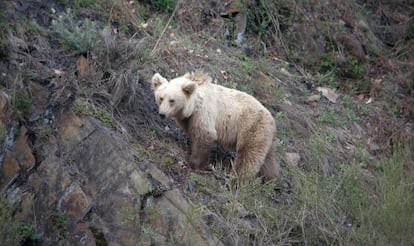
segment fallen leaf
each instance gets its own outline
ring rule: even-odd
[[[87,72],[89,66],[88,63],[87,59],[82,55],[78,58],[78,70],[79,74],[81,77],[85,75]]]
[[[336,103],[336,101],[339,96],[337,93],[335,93],[332,89],[325,87],[317,87],[316,89],[317,91],[322,93],[323,96],[327,98],[330,102],[335,103]]]
[[[370,104],[372,102],[372,98],[370,97],[366,103],[366,104]]]

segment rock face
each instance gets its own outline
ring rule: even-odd
[[[27,140],[27,129],[23,126],[19,129],[19,134],[12,148],[5,150],[3,162],[1,166],[0,177],[0,190],[4,190],[21,174],[26,172],[35,166],[35,158],[30,147],[29,146]]]
[[[220,245],[220,241],[207,231],[202,221],[190,215],[193,210],[178,188],[152,164],[141,158],[137,152],[129,146],[127,141],[113,132],[101,126],[100,123],[91,118],[80,118],[66,111],[57,122],[56,133],[43,144],[36,155],[37,161],[30,148],[25,127],[21,127],[17,138],[12,148],[6,151],[1,168],[1,187],[19,209],[16,217],[31,221],[42,235],[41,244],[52,245],[59,243],[74,245],[163,245],[167,243],[195,245]],[[15,181],[23,175],[28,175],[27,179],[21,184]]]

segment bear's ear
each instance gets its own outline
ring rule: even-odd
[[[193,81],[196,82],[197,85],[207,84],[212,82],[212,78],[206,73],[200,70],[197,70],[197,71],[190,73],[186,73],[183,77]]]
[[[185,94],[187,95],[191,95],[194,91],[195,90],[197,85],[195,85],[197,84],[191,81],[189,81],[185,82],[182,86],[182,89]]]
[[[158,73],[156,73],[152,78],[151,83],[153,91],[154,90],[155,90],[161,85],[165,83],[168,83],[168,80],[163,77]]]

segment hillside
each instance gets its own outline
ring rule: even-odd
[[[0,5],[0,236],[4,245],[414,245],[414,184],[414,4],[410,0],[382,1],[361,0],[357,1],[234,0],[228,6],[221,1],[169,0],[126,1],[122,0],[39,0],[19,1],[3,0]],[[282,168],[282,181],[264,183],[258,178],[235,189],[235,176],[231,167],[234,154],[218,147],[210,156],[211,170],[194,171],[184,167],[190,155],[190,141],[172,120],[160,119],[149,81],[156,71],[170,80],[195,69],[211,74],[214,83],[244,91],[254,96],[272,112],[277,124],[277,158]]]

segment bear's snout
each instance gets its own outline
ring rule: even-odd
[[[160,119],[165,119],[166,116],[165,113],[159,113],[159,116],[162,118]]]

